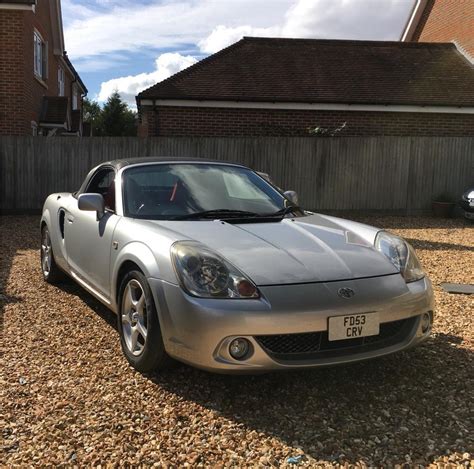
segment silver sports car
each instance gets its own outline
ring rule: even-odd
[[[175,359],[210,371],[250,373],[315,367],[369,359],[412,347],[428,337],[432,328],[434,306],[431,284],[423,271],[412,247],[398,236],[360,223],[309,212],[297,206],[295,192],[284,193],[254,171],[241,165],[205,160],[148,157],[108,162],[93,168],[77,192],[52,194],[46,199],[41,220],[41,267],[46,282],[61,282],[64,272],[118,315],[118,325],[123,351],[131,365],[143,372],[164,368]]]

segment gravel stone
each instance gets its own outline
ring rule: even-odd
[[[427,467],[474,467],[474,423],[473,419],[474,385],[474,296],[448,294],[440,288],[441,281],[474,284],[474,226],[463,220],[438,220],[430,218],[361,217],[357,220],[386,228],[410,240],[433,283],[438,307],[432,339],[415,349],[369,362],[301,372],[255,376],[217,376],[182,365],[159,375],[143,376],[129,367],[121,352],[114,315],[73,282],[56,287],[43,283],[39,267],[39,219],[34,216],[0,216],[0,326],[1,330],[0,421],[1,434],[0,463],[2,467],[58,466],[63,467],[296,467],[287,460],[300,455],[297,467]]]

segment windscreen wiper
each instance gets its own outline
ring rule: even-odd
[[[263,215],[253,212],[239,210],[225,209],[215,209],[213,210],[208,210],[191,213],[183,215],[176,216],[171,219],[176,220],[184,220],[204,218],[224,219],[225,218],[249,218],[260,217]]]
[[[302,211],[301,207],[294,205],[290,205],[292,206],[285,207],[280,210],[277,211],[270,214],[266,214],[265,216],[269,216],[274,217],[281,216],[281,218],[284,218],[287,214],[292,213],[296,214],[298,212],[302,212]]]

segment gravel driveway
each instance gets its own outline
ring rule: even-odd
[[[474,283],[474,227],[461,220],[438,221],[428,218],[372,218],[364,221],[387,228],[408,238],[416,248],[436,290],[437,314],[433,338],[417,349],[370,362],[306,372],[248,377],[233,377],[208,374],[183,365],[159,376],[144,376],[132,370],[122,356],[114,316],[90,296],[72,283],[56,288],[42,282],[39,266],[38,217],[0,217],[1,259],[0,279],[1,341],[0,426],[3,434],[0,449],[0,466],[52,465],[169,466],[282,466],[293,462],[301,466],[362,465],[392,466],[399,464],[453,463],[452,467],[474,467],[474,296],[444,294],[438,284],[443,281]]]

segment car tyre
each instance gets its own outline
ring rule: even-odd
[[[66,274],[59,268],[55,261],[49,230],[45,224],[41,231],[41,247],[40,256],[41,268],[44,280],[49,283],[54,285],[66,281]]]
[[[142,272],[135,270],[126,274],[120,284],[118,310],[118,328],[123,352],[129,363],[137,370],[144,373],[166,369],[172,365],[173,361],[165,351],[158,315],[149,284]]]

